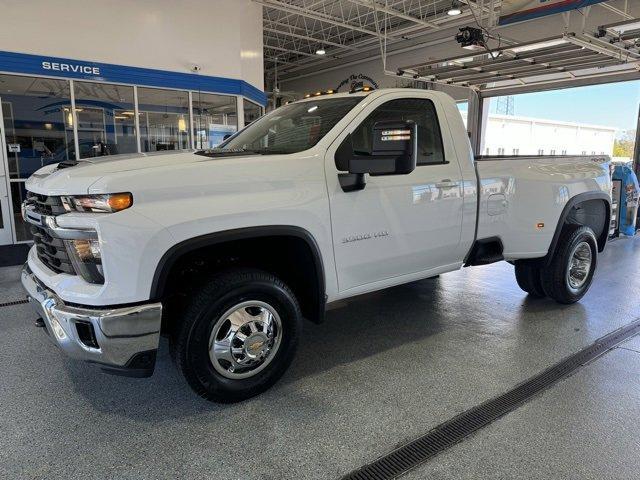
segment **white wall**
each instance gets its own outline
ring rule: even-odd
[[[544,155],[561,155],[565,150],[567,155],[594,154],[612,155],[616,130],[614,127],[601,126],[506,115],[489,114],[484,138],[482,154],[498,155],[500,148],[504,149],[504,155],[514,155],[514,149],[518,149],[517,155],[538,155],[538,150],[542,149]]]
[[[202,67],[201,74],[244,80],[263,91],[262,24],[262,7],[250,0],[191,0],[187,1],[153,0],[0,0],[0,50],[6,51],[59,57],[181,72],[189,72],[194,63]]]

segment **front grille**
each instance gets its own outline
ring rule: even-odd
[[[46,228],[38,225],[30,224],[30,229],[35,244],[38,257],[48,268],[57,273],[67,273],[72,275],[76,274],[70,259],[67,253],[63,240],[53,237]],[[64,208],[60,197],[54,196],[39,195],[32,192],[27,192],[26,200],[28,204],[33,205],[38,214],[50,216],[54,216],[67,212]]]
[[[63,240],[51,236],[46,229],[32,224],[30,227],[38,257],[44,264],[52,270],[58,273],[66,273],[74,275],[76,274],[66,250]]]
[[[54,216],[65,213],[66,211],[63,206],[61,197],[57,196],[50,196],[42,195],[31,192],[27,192],[27,196],[26,199],[27,203],[34,205],[37,212],[44,215]]]

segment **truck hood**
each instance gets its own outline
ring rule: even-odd
[[[73,195],[89,193],[91,187],[105,177],[126,175],[128,177],[142,177],[150,171],[158,171],[167,170],[167,174],[176,169],[183,168],[189,165],[216,160],[209,157],[198,155],[191,151],[172,154],[167,153],[120,155],[113,157],[100,157],[80,160],[76,165],[66,167],[56,164],[45,166],[34,173],[26,182],[26,188],[36,193],[47,195],[60,195],[64,194]]]

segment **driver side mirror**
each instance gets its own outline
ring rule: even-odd
[[[350,173],[339,173],[339,179],[342,189],[346,192],[364,189],[366,184],[364,175],[367,173],[373,176],[384,175],[396,175],[409,174],[416,168],[417,158],[417,125],[411,121],[385,121],[375,123],[372,129],[372,150],[370,154],[355,151],[353,145],[351,134],[347,136],[338,148],[335,155],[335,161],[337,169]]]

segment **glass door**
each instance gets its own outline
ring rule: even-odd
[[[3,117],[4,107],[4,103],[2,103],[2,97],[0,97],[0,104],[3,108],[0,108],[0,246],[5,245],[9,245],[13,243],[10,201],[9,196],[9,184],[7,172],[7,158],[5,153]]]
[[[41,167],[75,157],[73,137],[73,119],[71,113],[70,89],[67,81],[50,79],[7,75],[0,75],[0,97],[2,101],[3,147],[3,165],[5,176],[4,184],[8,189],[9,216],[3,223],[9,223],[13,232],[13,242],[17,243],[30,241],[32,237],[28,226],[21,218],[21,205],[26,195],[25,182],[28,177]]]

